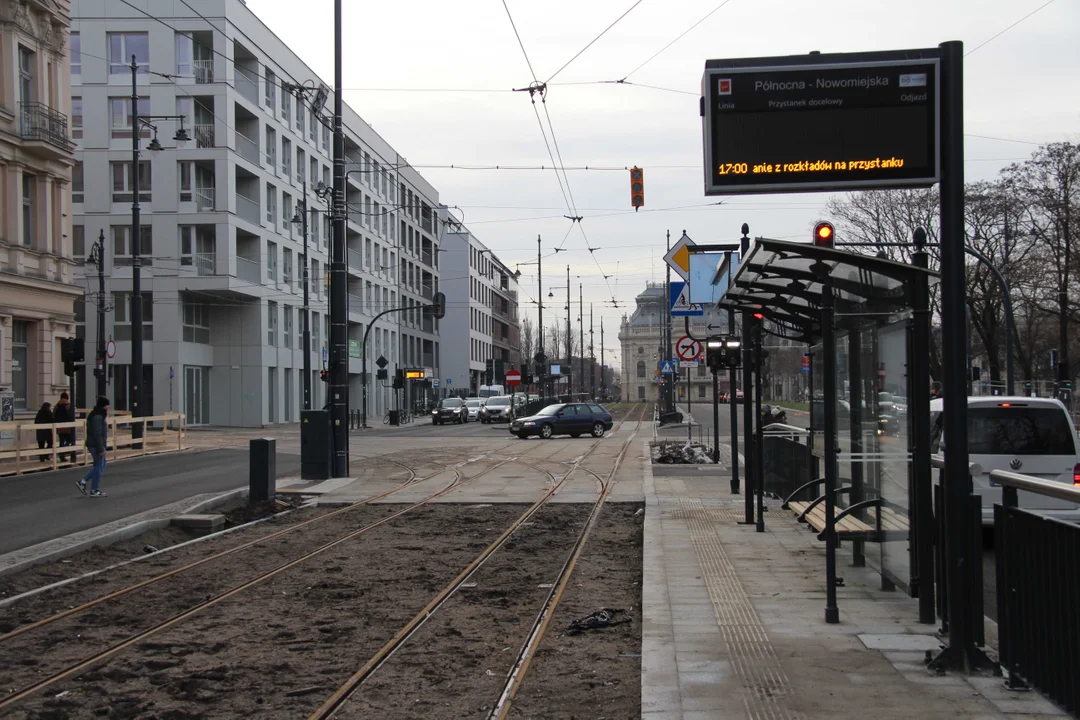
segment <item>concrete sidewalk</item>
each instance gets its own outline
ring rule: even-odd
[[[644,719],[809,718],[1020,718],[1064,716],[1062,712],[1035,692],[1013,693],[1004,689],[1001,678],[929,674],[924,665],[925,651],[939,648],[934,626],[918,625],[917,602],[900,591],[880,591],[880,578],[872,569],[850,567],[850,556],[841,550],[837,562],[846,586],[837,589],[841,624],[825,624],[824,544],[773,501],[765,515],[766,533],[739,524],[744,498],[728,493],[729,477],[654,476],[649,465],[644,466],[646,499],[643,600],[642,715]]]

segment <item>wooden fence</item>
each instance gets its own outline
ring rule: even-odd
[[[84,444],[86,419],[66,423],[36,424],[32,422],[0,422],[0,475],[19,475],[31,472],[91,464],[92,459]],[[185,414],[167,413],[161,415],[134,418],[127,414],[108,416],[108,438],[106,457],[108,461],[185,450]],[[47,430],[52,440],[52,447],[38,448],[37,432]],[[60,447],[61,430],[74,430],[73,445]],[[132,426],[138,423],[146,423],[143,439],[132,438]],[[155,422],[161,427],[149,427]]]

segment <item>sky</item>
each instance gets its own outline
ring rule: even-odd
[[[618,366],[618,325],[648,281],[663,281],[666,234],[674,241],[685,231],[697,243],[735,241],[744,222],[755,236],[809,241],[814,223],[825,218],[826,193],[709,197],[703,194],[702,131],[698,105],[705,59],[933,47],[946,40],[962,40],[965,47],[965,179],[992,179],[1001,167],[1027,158],[1040,143],[1080,139],[1080,0],[814,0],[576,0],[484,0],[380,2],[344,1],[344,99],[436,187],[442,203],[458,207],[471,231],[509,266],[535,261],[537,235],[543,248],[545,325],[564,317],[566,268],[569,264],[575,317],[579,283],[583,286],[586,321],[592,303],[598,351],[600,318],[604,319],[607,362]],[[328,83],[333,81],[333,1],[307,0],[299,13],[293,0],[246,0],[250,9]],[[535,264],[521,266],[521,314],[535,318],[538,290]],[[630,208],[629,166],[645,169],[645,206],[639,213]],[[528,87],[535,77],[549,84],[545,101],[512,89]],[[565,197],[550,155],[567,168]],[[502,170],[450,169],[447,165],[528,167]],[[625,12],[625,16],[569,65],[564,65]],[[653,59],[648,59],[701,20],[697,26]],[[568,204],[584,219],[572,223]],[[601,83],[625,78],[634,85]]]

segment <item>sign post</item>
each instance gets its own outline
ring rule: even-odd
[[[519,385],[521,381],[521,375],[519,371],[515,369],[511,369],[505,372],[504,382],[512,388],[511,405],[511,417],[515,417],[516,405],[516,389]]]

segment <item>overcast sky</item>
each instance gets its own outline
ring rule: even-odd
[[[564,165],[645,169],[645,211],[634,213],[629,205],[629,179],[626,170],[568,171],[569,187],[586,235],[561,216],[569,214],[554,170],[460,170],[423,167],[433,165],[552,166],[528,92],[510,92],[534,80],[501,0],[373,2],[345,1],[344,78],[345,100],[437,187],[442,203],[461,207],[467,226],[507,264],[535,260],[537,235],[541,236],[545,256],[565,241],[566,251],[544,260],[545,321],[564,316],[561,303],[545,298],[552,286],[563,286],[569,262],[575,314],[579,282],[597,322],[604,317],[608,363],[618,363],[618,323],[648,280],[662,281],[666,231],[676,240],[684,229],[698,243],[737,239],[740,224],[749,222],[752,235],[808,240],[813,223],[824,218],[825,194],[749,196],[722,199],[704,196],[698,93],[705,59],[932,47],[946,40],[962,40],[968,53],[1036,9],[1036,13],[965,58],[966,179],[991,179],[1003,165],[1026,158],[1038,143],[1080,139],[1080,1],[1047,0],[816,0],[731,0],[664,52],[629,76],[629,81],[667,90],[612,84],[560,85],[621,79],[719,5],[721,0],[645,0],[551,81],[546,104]],[[506,0],[536,76],[543,82],[635,2],[631,0]],[[246,0],[249,7],[329,84],[333,81],[333,3],[329,0]],[[535,317],[536,278],[535,265],[522,267],[521,312]],[[547,123],[539,98],[535,107]]]

